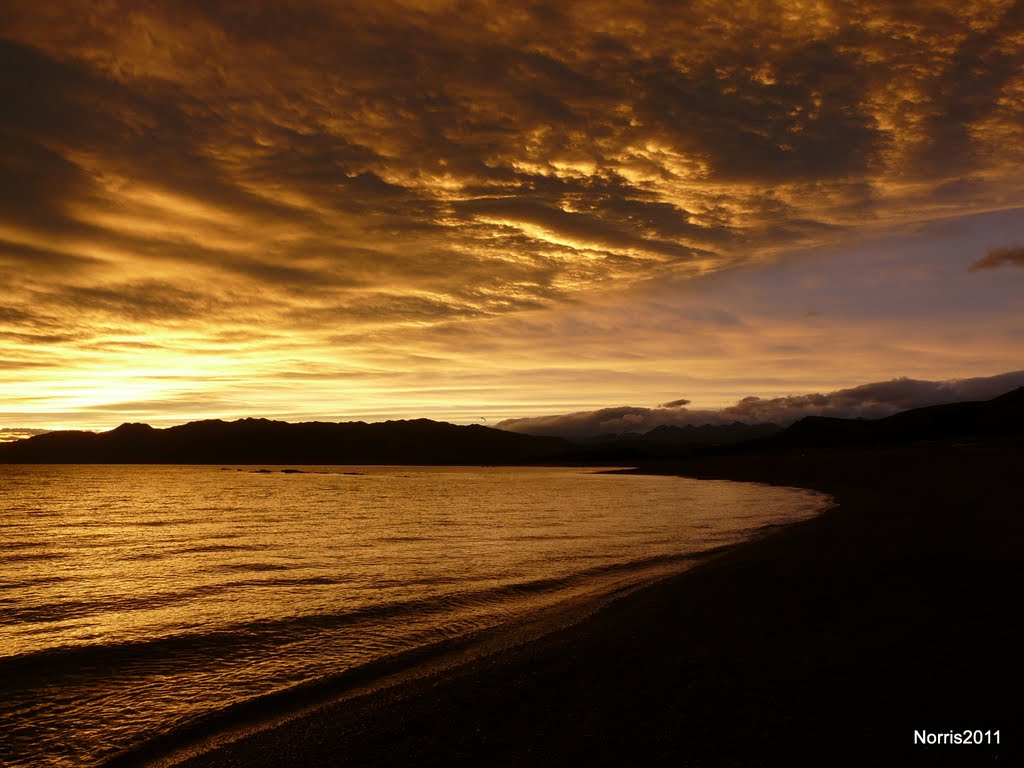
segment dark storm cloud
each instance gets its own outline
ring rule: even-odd
[[[217,168],[201,153],[203,139],[229,126],[214,120],[213,114],[174,86],[156,90],[144,83],[129,85],[72,58],[52,59],[28,47],[0,39],[0,61],[6,71],[17,74],[0,79],[0,93],[5,101],[2,160],[8,181],[0,198],[0,220],[54,235],[96,236],[103,233],[86,215],[72,211],[74,204],[101,204],[104,175],[126,173],[136,180],[148,180],[204,200],[236,206],[248,204],[251,213],[264,215],[281,210],[279,206],[254,198],[223,180]],[[96,162],[100,167],[85,167]]]
[[[991,150],[971,136],[978,126],[1006,107],[1001,104],[1007,85],[1019,76],[1024,63],[1024,47],[1018,42],[1024,29],[1024,3],[1008,3],[997,24],[980,29],[963,30],[963,36],[940,77],[932,79],[928,91],[930,108],[924,124],[925,137],[915,155],[920,167],[925,173],[947,175],[960,169],[969,169],[978,166],[978,153]]]
[[[666,408],[679,408],[687,405],[691,402],[689,399],[682,398],[665,403],[659,405],[659,408],[665,409]]]
[[[0,170],[6,182],[0,189],[0,208],[4,221],[51,233],[68,233],[80,229],[79,223],[69,216],[63,208],[64,201],[88,192],[90,180],[82,169],[56,152],[25,137],[7,134],[3,138],[0,151]]]
[[[871,79],[871,67],[865,72],[858,53],[831,43],[815,41],[789,52],[776,61],[770,83],[751,79],[751,74],[764,60],[756,48],[747,56],[731,60],[726,69],[711,61],[690,72],[680,72],[667,61],[654,62],[651,71],[640,74],[637,114],[671,144],[707,160],[714,178],[766,182],[845,177],[867,171],[884,145],[884,137],[865,103],[865,90]]]
[[[1019,7],[993,14],[994,22],[976,23],[977,9],[930,9],[924,4],[876,4],[857,12],[821,5],[793,23],[784,5],[684,8],[638,1],[600,9],[589,3],[350,4],[342,11],[326,3],[203,3],[116,3],[78,14],[8,10],[12,40],[0,42],[0,61],[19,76],[5,78],[4,169],[13,181],[0,198],[0,219],[39,234],[63,233],[135,254],[139,264],[154,258],[200,261],[271,283],[359,285],[370,261],[354,254],[380,250],[385,239],[402,248],[405,262],[377,280],[414,272],[422,252],[441,239],[470,248],[477,262],[500,267],[508,247],[541,270],[552,243],[624,256],[640,252],[687,266],[697,258],[703,268],[749,258],[760,248],[828,239],[848,226],[835,218],[881,205],[888,168],[906,170],[900,152],[933,178],[952,154],[981,163],[990,119],[1018,116],[1021,104],[999,97],[1020,65],[1019,48],[1008,41],[1021,22]],[[231,237],[254,225],[270,256],[225,254],[198,221]],[[644,276],[651,268],[632,258],[594,266],[584,259],[558,268],[577,283],[591,270],[611,267],[623,276]],[[535,228],[514,242],[509,231],[482,240],[475,229],[484,215]],[[147,212],[159,221],[183,211],[198,218],[176,226],[193,234],[150,233],[139,221]],[[294,263],[329,242],[341,247],[321,264]],[[152,208],[154,188],[174,195]],[[134,213],[125,222],[125,191]]]
[[[734,405],[718,410],[681,408],[689,401],[676,401],[653,408],[622,406],[555,416],[518,418],[499,422],[498,428],[530,434],[551,435],[579,438],[609,433],[644,432],[661,425],[677,426],[730,423],[738,421],[750,424],[773,423],[784,426],[810,415],[849,418],[880,418],[908,409],[953,402],[990,399],[1024,385],[1024,370],[990,377],[943,381],[924,381],[905,378],[873,383],[823,394],[811,394],[772,398],[746,397]]]
[[[976,261],[971,265],[970,270],[974,271],[994,268],[1002,266],[1019,266],[1024,267],[1024,246],[1016,244],[1012,246],[992,248],[988,251],[985,256]]]
[[[0,129],[0,166],[6,182],[0,187],[0,221],[60,233],[79,227],[64,209],[67,203],[90,192],[91,180],[84,170],[65,156],[62,135],[72,132],[82,144],[107,143],[112,139],[102,108],[114,99],[84,67],[62,64],[28,47],[0,38],[0,68],[5,74],[0,80],[0,97],[4,104],[4,114]]]

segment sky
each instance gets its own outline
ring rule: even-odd
[[[202,418],[366,420],[425,417],[475,424],[686,401],[691,410],[721,410],[749,398],[790,398],[897,380],[955,383],[1024,369],[1024,3],[1007,1],[723,2],[590,1],[528,2],[331,2],[51,0],[0,6],[0,429],[110,428],[130,420],[165,426]]]

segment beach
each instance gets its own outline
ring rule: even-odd
[[[638,468],[642,472],[752,481],[815,489],[832,495],[837,505],[814,519],[788,526],[714,556],[684,574],[664,580],[614,602],[582,621],[531,642],[422,678],[325,705],[184,761],[189,768],[236,766],[666,765],[719,766],[804,765],[1005,765],[1019,735],[1015,715],[1021,692],[1020,549],[1024,534],[1024,481],[1020,477],[1021,440],[994,439],[972,442],[929,442],[894,448],[770,455],[727,455]],[[970,730],[989,744],[915,743],[915,732],[938,739]]]

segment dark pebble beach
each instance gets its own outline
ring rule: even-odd
[[[635,471],[760,482],[819,490],[831,495],[836,505],[817,518],[784,527],[710,558],[690,570],[614,601],[588,618],[524,644],[434,674],[330,703],[193,756],[182,763],[192,768],[276,766],[803,766],[1008,765],[1023,732],[1019,727],[1024,636],[1020,614],[1024,582],[1024,444],[1017,438],[938,442],[889,448],[774,455],[728,455],[641,467]],[[982,744],[940,743],[970,731]]]

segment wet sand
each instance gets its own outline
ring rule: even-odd
[[[822,766],[1007,765],[1024,732],[1020,727],[1024,633],[1019,616],[1023,584],[1024,441],[1003,440],[980,443],[927,443],[898,449],[761,456],[724,456],[646,467],[641,470],[809,487],[831,494],[838,505],[818,518],[786,527],[716,556],[691,570],[614,602],[590,618],[533,642],[437,675],[329,705],[186,761],[190,768],[240,766],[733,766],[812,765]],[[1001,745],[914,745],[914,731],[945,732],[1000,730]]]

